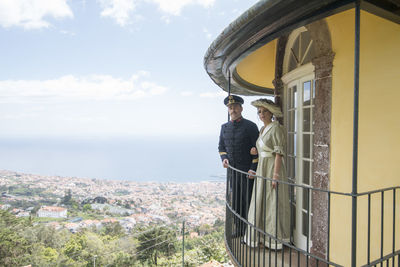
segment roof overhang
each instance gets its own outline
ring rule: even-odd
[[[227,27],[214,41],[210,46],[207,51],[204,58],[204,66],[208,74],[215,83],[224,90],[228,91],[229,76],[232,76],[231,83],[231,93],[246,95],[273,95],[275,89],[267,86],[259,86],[249,83],[239,75],[236,67],[241,61],[256,50],[268,43],[288,33],[297,28],[303,26],[320,19],[330,16],[354,7],[357,0],[262,0],[249,9]],[[385,18],[394,22],[400,24],[400,0],[365,0],[361,1],[361,8],[366,11]]]

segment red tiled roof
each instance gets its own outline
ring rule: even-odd
[[[66,210],[66,208],[59,207],[53,206],[44,206],[40,209],[46,211],[61,212]]]

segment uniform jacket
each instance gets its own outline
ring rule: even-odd
[[[228,159],[230,165],[243,171],[253,170],[256,171],[257,167],[258,160],[258,156],[252,156],[250,153],[250,149],[256,146],[256,142],[259,135],[259,132],[256,124],[246,119],[242,118],[235,121],[230,121],[222,125],[219,140],[219,144],[218,148],[221,160]]]

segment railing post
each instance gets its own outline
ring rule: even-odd
[[[359,106],[359,74],[360,52],[360,0],[357,0],[355,6],[355,36],[354,59],[354,102],[353,125],[353,141],[352,184],[352,233],[351,248],[352,252],[351,257],[351,266],[354,267],[356,266],[356,262],[357,256],[356,252],[357,244],[357,179],[358,157],[358,128]]]

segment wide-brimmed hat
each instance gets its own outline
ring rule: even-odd
[[[231,104],[238,104],[242,105],[244,102],[243,98],[240,97],[236,95],[230,95],[224,99],[224,103],[227,107],[228,106]]]
[[[259,100],[252,101],[251,104],[252,105],[256,107],[263,107],[267,109],[276,117],[283,117],[282,111],[281,110],[279,106],[278,106],[272,101],[268,99],[257,99]]]

